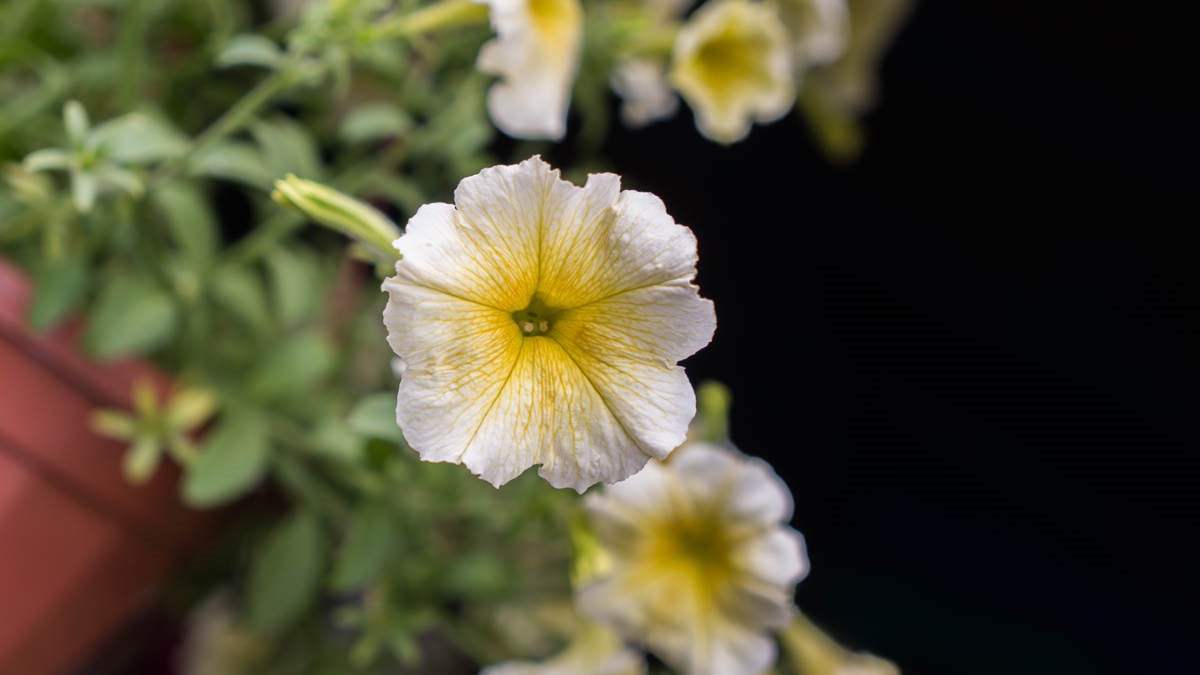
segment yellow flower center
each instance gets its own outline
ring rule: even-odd
[[[529,305],[525,308],[512,313],[512,317],[524,335],[528,337],[545,335],[550,331],[553,318],[560,310],[547,305],[536,294],[530,301]]]
[[[695,72],[705,86],[722,96],[730,96],[735,89],[771,79],[763,66],[767,61],[768,46],[765,41],[747,33],[727,29],[701,45],[694,57]]]
[[[530,18],[535,29],[543,38],[547,42],[557,47],[562,47],[564,43],[572,38],[580,19],[580,8],[578,0],[529,0],[528,9]]]
[[[733,559],[734,541],[728,524],[717,509],[705,509],[691,513],[678,513],[664,519],[648,533],[644,560],[647,572],[668,583],[678,584],[679,593],[696,594],[703,603],[709,604],[735,572]]]

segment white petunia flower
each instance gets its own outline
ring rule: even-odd
[[[794,66],[798,78],[803,70],[811,66],[828,64],[840,57],[846,50],[850,34],[850,18],[846,0],[778,0],[781,18],[791,37],[792,49],[795,61]]]
[[[533,465],[554,486],[582,491],[594,483],[619,481],[639,471],[650,458],[663,458],[683,442],[695,408],[695,394],[679,362],[708,343],[716,326],[712,302],[701,298],[692,280],[696,272],[696,240],[690,229],[675,223],[657,196],[621,189],[618,175],[593,173],[584,187],[573,186],[537,156],[516,165],[491,167],[459,182],[453,204],[426,204],[416,213],[395,245],[401,256],[394,275],[382,283],[390,298],[383,313],[390,345],[407,366],[398,391],[397,420],[409,444],[427,461],[460,463],[495,486],[503,485]]]
[[[514,661],[488,666],[480,671],[480,675],[644,675],[647,671],[645,659],[642,654],[625,646],[622,640],[610,627],[594,624],[585,624],[577,633],[567,648],[552,658],[542,662]]]
[[[634,58],[622,62],[615,67],[611,80],[612,89],[621,97],[620,115],[623,123],[632,128],[639,128],[659,120],[668,118],[675,114],[679,105],[679,99],[668,83],[666,76],[666,64],[659,60],[648,58]]]
[[[691,442],[678,450],[665,462],[651,462],[637,475],[585,497],[584,506],[600,548],[591,576],[578,580],[577,599],[582,612],[596,620],[612,622],[625,637],[644,644],[673,668],[689,675],[758,675],[775,662],[776,644],[769,632],[785,625],[794,615],[793,595],[796,583],[807,574],[808,564],[802,535],[787,525],[793,509],[790,491],[766,462],[715,445]]]
[[[672,84],[694,110],[698,129],[706,137],[724,144],[737,142],[747,135],[753,122],[770,122],[786,114],[795,103],[795,89],[792,74],[792,60],[787,35],[775,6],[746,0],[710,0],[695,11],[680,30],[674,44],[669,78]]]
[[[493,85],[488,94],[488,111],[495,125],[506,134],[519,138],[559,140],[565,135],[570,95],[579,66],[582,43],[583,14],[579,0],[480,0],[489,6],[490,23],[498,36],[481,47],[476,66],[482,71],[500,76],[501,80]]]

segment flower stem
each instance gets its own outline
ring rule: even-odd
[[[180,166],[214,142],[241,129],[249,123],[259,108],[291,85],[294,80],[292,72],[288,69],[282,68],[275,71],[244,96],[192,141],[191,145],[178,160]]]

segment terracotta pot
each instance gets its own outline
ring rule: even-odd
[[[147,484],[132,486],[121,476],[122,444],[95,435],[88,427],[88,414],[97,407],[130,407],[129,394],[134,380],[148,376],[165,395],[170,380],[142,360],[97,365],[76,350],[79,323],[70,323],[42,336],[32,331],[24,320],[32,292],[29,281],[13,266],[0,259],[0,674],[56,675],[77,670],[114,635],[151,605],[169,572],[212,536],[222,515],[218,512],[189,510],[177,498],[178,469],[166,461]]]

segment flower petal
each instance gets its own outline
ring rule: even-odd
[[[393,243],[402,256],[396,265],[396,275],[388,280],[408,286],[422,286],[473,302],[509,312],[522,308],[531,295],[536,284],[536,239],[517,227],[508,232],[509,222],[496,223],[494,219],[468,220],[450,204],[435,203],[423,205],[408,222],[405,234]],[[474,193],[469,184],[465,192]]]
[[[383,283],[390,297],[384,312],[384,322],[388,329],[388,342],[397,354],[402,354],[406,366],[399,387],[397,401],[397,421],[408,442],[426,461],[457,462],[480,426],[480,422],[503,387],[517,358],[521,344],[520,332],[508,313],[426,287],[405,282],[393,277]]]
[[[576,307],[646,286],[667,285],[685,287],[696,274],[697,248],[695,236],[690,229],[676,223],[658,197],[648,193],[629,190],[619,192],[619,178],[612,174],[592,174],[585,187],[555,192],[547,206],[547,213],[556,216],[546,219],[541,258],[541,292],[547,304],[558,307]],[[703,336],[705,344],[710,334]]]
[[[794,614],[794,589],[796,584],[806,576],[809,566],[801,534],[790,528],[774,528],[743,544],[737,552],[735,562],[739,572],[734,578],[736,583],[720,599],[722,615],[742,625],[778,628],[786,624]]]
[[[691,670],[692,675],[758,675],[766,671],[776,660],[777,650],[775,642],[764,632],[751,630],[736,623],[718,620],[713,622],[709,628],[712,632],[707,638],[696,641],[699,647],[704,650],[703,661],[698,662],[695,669]]]
[[[608,402],[599,394],[573,360],[553,340],[539,337],[520,339],[520,350],[503,385],[494,399],[462,455],[462,461],[470,470],[496,486],[504,484],[534,464],[543,464],[538,473],[556,488],[569,487],[581,492],[598,481],[620,480],[640,470],[649,457],[613,413]]]

